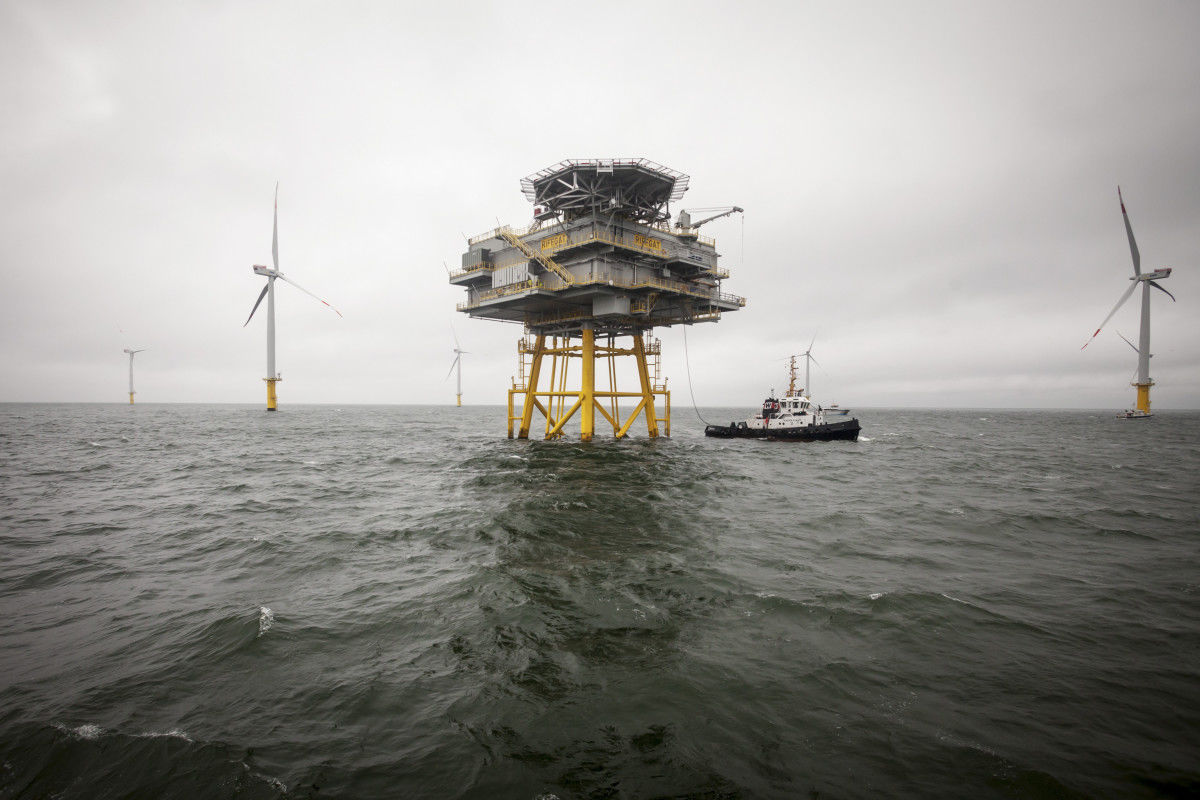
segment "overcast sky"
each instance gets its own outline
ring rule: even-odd
[[[1137,340],[1136,295],[1086,350],[1079,350],[1127,286],[1132,267],[1117,198],[1120,183],[1146,268],[1176,268],[1152,302],[1154,407],[1200,409],[1200,2],[775,3],[106,3],[3,0],[0,14],[0,401],[125,401],[127,347],[145,347],[136,364],[139,402],[264,402],[265,318],[241,327],[263,283],[249,266],[270,263],[272,195],[278,180],[281,269],[343,312],[344,320],[288,285],[277,285],[279,403],[453,403],[452,323],[465,350],[464,402],[503,404],[521,328],[454,313],[465,292],[448,284],[442,263],[457,266],[468,235],[531,218],[518,179],[566,158],[645,157],[692,176],[682,207],[741,205],[747,212],[706,226],[733,275],[722,288],[748,298],[745,309],[687,330],[694,395],[699,405],[757,406],[767,389],[785,386],[784,359],[816,338],[813,389],[818,400],[852,406],[1129,407],[1136,356],[1116,333]],[[682,328],[659,330],[677,412],[690,404]]]

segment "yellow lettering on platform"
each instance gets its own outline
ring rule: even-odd
[[[566,245],[570,242],[567,234],[562,233],[547,237],[541,241],[541,250],[544,251],[558,248]]]
[[[644,249],[661,250],[662,246],[661,242],[657,239],[639,234],[635,234],[634,239],[635,245]]]

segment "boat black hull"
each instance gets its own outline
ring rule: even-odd
[[[721,438],[750,438],[783,441],[836,441],[840,440],[857,441],[861,427],[859,421],[855,418],[847,421],[828,423],[821,425],[797,428],[755,429],[747,427],[708,425],[705,430],[705,436]]]

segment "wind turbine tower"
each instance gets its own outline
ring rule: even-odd
[[[790,397],[807,396],[811,398],[810,373],[809,369],[810,363],[816,363],[814,358],[811,354],[812,346],[815,341],[815,335],[809,347],[803,354],[789,356],[789,383],[786,396]],[[806,358],[805,384],[798,390],[795,385],[796,381],[797,369],[796,358]]]
[[[1136,408],[1125,412],[1125,418],[1143,418],[1151,416],[1150,387],[1154,384],[1149,374],[1150,344],[1150,287],[1158,289],[1175,301],[1174,296],[1156,281],[1170,276],[1173,269],[1166,267],[1142,274],[1140,267],[1140,254],[1123,201],[1119,186],[1118,195],[1133,262],[1133,275],[1131,284],[1089,340],[1083,346],[1082,350],[1098,335],[1103,327],[1125,303],[1140,284],[1142,288],[1139,341],[1136,349],[1138,356],[1137,380],[1132,384],[1137,389]]]
[[[518,342],[519,373],[508,391],[508,437],[529,438],[536,411],[545,421],[544,438],[562,438],[567,421],[577,418],[582,441],[592,440],[598,422],[611,424],[615,438],[624,438],[639,416],[644,417],[650,438],[670,434],[670,396],[659,372],[660,343],[649,335],[654,327],[718,321],[722,313],[741,309],[745,299],[721,292],[721,281],[730,274],[718,266],[714,240],[697,234],[700,224],[742,210],[736,207],[694,223],[688,215],[672,226],[669,203],[681,200],[690,177],[646,159],[568,159],[522,179],[522,192],[534,207],[532,222],[521,230],[504,225],[469,239],[459,270],[450,274],[450,283],[466,289],[466,298],[456,309],[473,317],[522,324],[525,334]],[[633,391],[618,390],[618,365],[634,361],[639,386]],[[596,380],[607,372],[607,387]]]
[[[278,183],[276,187],[272,246],[273,268],[260,265],[252,265],[252,271],[267,278],[267,282],[255,303],[243,327],[247,326],[265,296],[267,301],[267,376],[264,380],[267,384],[267,411],[277,410],[276,383],[282,379],[275,367],[275,304],[274,283],[276,279],[290,283],[298,289],[330,308],[341,317],[341,313],[327,302],[302,287],[294,281],[284,276],[279,270],[278,241]]]
[[[817,363],[811,353],[813,345],[815,344],[815,334],[809,347],[802,355],[806,360],[805,383],[803,393],[811,398],[812,395],[810,377],[810,368],[812,363]]]
[[[134,389],[133,368],[134,354],[145,351],[145,348],[133,350],[128,348],[124,348],[123,352],[129,355],[129,404],[134,404],[134,397],[135,393]]]
[[[457,370],[457,384],[456,388],[457,406],[462,407],[461,399],[462,395],[461,382],[461,355],[470,354],[466,351],[461,350],[461,346],[457,338],[456,334],[454,334],[455,342],[455,347],[453,351],[456,355],[450,369],[451,372]],[[446,377],[448,378],[450,373],[448,372]]]

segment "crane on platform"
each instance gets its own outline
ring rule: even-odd
[[[696,235],[695,230],[704,224],[734,213],[744,213],[743,208],[737,206],[685,209],[681,210],[676,224],[681,230],[682,235]],[[708,212],[713,210],[718,212],[695,222],[691,221],[691,213],[698,212]]]

